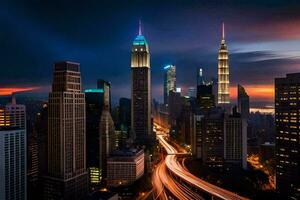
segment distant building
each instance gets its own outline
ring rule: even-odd
[[[197,102],[198,108],[199,108],[201,112],[206,112],[210,111],[214,106],[215,108],[215,102],[214,98],[215,98],[213,94],[212,85],[208,84],[197,85]]]
[[[34,128],[27,140],[27,194],[28,194],[27,198],[30,199],[37,199],[42,197],[36,195],[42,190],[38,190],[39,192],[35,191],[38,189],[39,184],[38,180],[39,176],[39,170],[38,172],[39,167],[38,150],[38,137],[37,132]]]
[[[267,161],[275,158],[275,145],[276,144],[267,142],[263,144],[260,144],[259,152],[259,156],[262,161],[265,162]]]
[[[110,112],[111,110],[111,86],[110,82],[100,79],[98,79],[97,84],[97,88],[99,91],[103,91],[103,105],[107,105],[109,106],[108,108]]]
[[[152,106],[151,97],[151,81],[150,60],[150,56],[149,47],[145,37],[142,35],[141,26],[140,24],[139,33],[134,40],[132,45],[131,54],[131,123],[132,139],[135,140],[137,144],[147,144],[152,138],[151,110],[151,104]]]
[[[197,71],[197,86],[200,85],[201,85],[205,84],[205,80],[203,74],[203,69],[202,68],[198,68]]]
[[[197,96],[197,89],[194,87],[189,87],[188,90],[188,95],[189,97],[193,97],[196,98]]]
[[[85,96],[81,88],[81,79],[79,63],[66,61],[64,62],[59,62],[54,64],[54,73],[52,86],[52,90],[49,95],[48,114],[48,172],[45,178],[45,199],[58,199],[73,200],[85,198],[87,192],[88,180],[86,168],[86,132],[85,125],[86,121],[85,110]]]
[[[105,183],[107,178],[107,159],[110,155],[115,149],[116,148],[115,137],[115,128],[114,123],[110,114],[108,107],[107,107],[103,109],[99,125],[99,135],[100,141],[99,139],[100,147],[100,152],[99,159],[100,169],[102,173],[102,178]]]
[[[0,108],[0,119],[1,117],[0,126],[0,178],[1,182],[0,187],[0,199],[7,200],[14,199],[27,200],[27,143],[26,120],[26,109],[24,105],[16,104],[15,98],[13,96],[12,102],[4,107],[6,108]]]
[[[203,113],[198,113],[194,114],[193,120],[192,145],[192,152],[194,157],[199,158],[208,166],[212,168],[235,167],[240,167],[247,168],[247,163],[246,161],[247,157],[247,124],[245,119],[241,118],[240,114],[234,110],[232,115],[226,114],[224,110],[220,108],[212,108],[209,112]]]
[[[17,127],[21,129],[26,129],[26,109],[25,105],[21,105],[16,103],[16,100],[14,96],[12,96],[12,102],[6,105],[5,108],[6,111],[9,116],[10,120],[10,126],[13,127]]]
[[[193,115],[191,105],[190,98],[186,97],[181,97],[181,110],[180,114],[176,120],[177,120],[176,125],[177,125],[176,128],[178,129],[177,140],[181,143],[183,143],[187,145],[191,145],[192,143],[192,130],[193,126],[192,121]]]
[[[202,121],[202,130],[203,128],[202,134],[203,148],[202,159],[205,164],[212,168],[222,168],[224,165],[224,129],[225,131],[224,122],[224,113],[223,111],[219,109],[215,109],[207,115],[206,116]]]
[[[200,114],[196,114],[194,115],[193,124],[193,136],[192,143],[192,154],[198,159],[202,159],[203,153],[203,133],[204,129],[201,127],[203,126],[202,121],[204,117],[205,116]]]
[[[125,98],[120,98],[119,103],[119,113],[120,127],[121,131],[125,131],[125,132],[129,133],[131,126],[131,99]]]
[[[300,199],[300,143],[299,130],[300,124],[299,120],[300,112],[300,100],[299,96],[300,86],[300,73],[296,73],[292,74],[287,74],[285,78],[275,78],[275,113],[276,135],[275,145],[276,149],[276,189],[282,196],[282,198],[296,199]]]
[[[131,149],[125,149],[121,150],[117,150],[112,153],[110,159],[109,157],[107,162],[108,176],[108,181],[107,179],[108,186],[116,187],[119,186],[129,185],[133,184],[136,180],[143,176],[144,172],[144,152],[143,150]]]
[[[224,159],[226,163],[227,164],[231,166],[239,166],[244,168],[245,170],[247,167],[247,123],[246,119],[242,118],[240,114],[236,112],[235,108],[232,115],[226,116],[225,120],[224,151]]]
[[[225,37],[224,24],[223,22],[222,29],[222,36],[221,45],[219,50],[218,59],[218,103],[220,106],[224,106],[227,107],[230,102],[230,90],[229,73],[228,54],[227,46],[225,42]]]
[[[241,115],[243,118],[248,119],[250,114],[250,112],[249,97],[245,90],[245,88],[238,84],[237,91],[238,102],[237,111],[242,114]]]
[[[176,92],[172,91],[170,91],[169,96],[169,104],[168,108],[169,118],[169,123],[171,128],[171,132],[174,127],[177,127],[177,120],[181,112],[182,108],[182,102],[181,93],[177,90]]]
[[[175,91],[176,89],[176,66],[174,65],[168,65],[164,67],[164,104],[167,105],[168,105],[169,92],[171,91]]]
[[[36,122],[34,128],[34,129],[37,133],[38,155],[38,166],[39,182],[42,182],[43,177],[47,174],[48,164],[48,137],[48,104],[44,103],[41,110],[37,113],[36,118]],[[43,183],[38,185],[42,187]]]

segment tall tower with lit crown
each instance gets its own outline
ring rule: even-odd
[[[224,22],[222,25],[222,36],[221,45],[219,50],[218,59],[218,104],[222,106],[223,105],[230,104],[230,96],[229,89],[230,85],[229,78],[229,71],[228,56],[228,52],[227,47],[225,41],[225,37]]]
[[[131,105],[131,117],[132,137],[136,142],[140,144],[144,144],[150,137],[152,133],[151,130],[151,93],[150,62],[150,58],[149,47],[147,42],[145,38],[142,34],[141,25],[141,21],[139,24],[139,33],[133,42],[131,53],[131,96],[132,100]]]

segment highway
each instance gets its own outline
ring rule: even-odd
[[[154,199],[168,199],[167,191],[169,192],[179,199],[204,199],[193,190],[191,188],[202,191],[220,199],[231,200],[243,200],[247,199],[227,190],[224,189],[209,183],[197,177],[190,173],[184,165],[184,159],[180,162],[177,157],[178,151],[166,140],[167,134],[165,130],[159,128],[157,125],[157,137],[160,143],[167,153],[164,159],[160,162],[158,166],[155,170],[153,176],[153,181],[152,181],[154,193]],[[186,184],[180,184],[177,180],[180,180]]]

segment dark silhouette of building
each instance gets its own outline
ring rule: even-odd
[[[29,195],[33,195],[32,199],[42,199],[43,197],[44,185],[44,178],[47,174],[48,164],[48,144],[47,140],[48,136],[48,104],[44,103],[42,106],[41,110],[36,114],[36,120],[34,126],[34,132],[36,132],[37,140],[37,147],[38,167],[38,179],[36,187],[32,189],[34,189],[33,193]]]
[[[177,130],[177,120],[181,113],[182,107],[182,102],[181,93],[179,92],[174,91],[170,91],[169,96],[168,112],[169,114],[169,122],[171,130],[171,134],[176,134]]]
[[[52,90],[49,95],[48,114],[48,171],[45,183],[45,199],[59,199],[72,200],[84,198],[87,193],[88,180],[86,168],[86,134],[85,125],[86,121],[85,110],[85,96],[81,88],[81,80],[79,63],[76,63],[67,61],[55,63]]]
[[[131,99],[125,98],[120,98],[119,103],[119,114],[120,130],[122,131],[126,131],[124,132],[129,133],[131,126]]]
[[[245,90],[245,88],[238,84],[237,91],[238,103],[237,108],[239,113],[241,113],[241,116],[246,119],[250,118],[249,117],[250,112],[249,97]]]
[[[131,106],[131,122],[132,138],[139,144],[145,144],[149,143],[152,135],[151,112],[151,94],[150,61],[150,56],[149,47],[147,42],[141,31],[141,24],[140,26],[139,33],[133,42],[133,45],[131,51]]]
[[[233,110],[233,114],[229,115],[230,116],[225,116],[225,122],[224,143],[224,159],[226,163],[226,165],[231,166],[239,166],[244,168],[245,170],[247,167],[247,123],[246,119],[242,118],[240,113],[237,113],[236,106]]]
[[[100,159],[100,144],[99,123],[101,115],[104,105],[105,94],[109,94],[109,92],[105,92],[104,88],[99,89],[85,89],[86,113],[86,145],[87,167],[89,175],[89,185],[91,190],[97,189],[100,185],[101,180]],[[107,106],[109,105],[109,102],[106,102]]]
[[[275,113],[276,135],[275,145],[276,153],[276,188],[282,197],[292,199],[300,199],[300,151],[300,143],[299,130],[300,124],[299,120],[300,112],[300,99],[299,95],[300,87],[300,73],[296,73],[292,74],[287,74],[285,78],[275,78]]]
[[[110,113],[108,109],[108,106],[105,106],[102,112],[99,124],[100,150],[100,160],[99,158],[100,163],[99,164],[102,175],[102,182],[106,184],[107,178],[107,159],[110,155],[115,149],[116,148],[115,139],[115,127]]]
[[[174,65],[168,65],[164,67],[164,104],[167,105],[168,105],[169,92],[171,91],[175,91],[176,89],[176,66]]]
[[[209,113],[202,121],[202,125],[203,151],[202,156],[203,162],[207,165],[212,168],[222,168],[224,164],[224,129],[225,131],[224,122],[224,114],[223,110],[219,109],[215,109]]]
[[[197,103],[198,107],[201,112],[209,112],[214,106],[215,108],[215,101],[212,88],[213,89],[211,84],[202,84],[197,86]]]
[[[111,110],[111,89],[110,91],[111,86],[110,82],[100,79],[98,79],[97,84],[97,89],[102,90],[104,91],[103,95],[104,99],[104,104],[109,106],[108,108],[110,112]]]

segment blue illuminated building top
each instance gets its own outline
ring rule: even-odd
[[[170,69],[168,68],[172,67],[172,65],[168,65],[164,67],[165,70]]]
[[[102,93],[105,91],[102,89],[87,89],[83,92],[88,93]]]
[[[133,45],[147,45],[147,43],[145,37],[142,35],[137,35],[137,36],[133,42]]]

